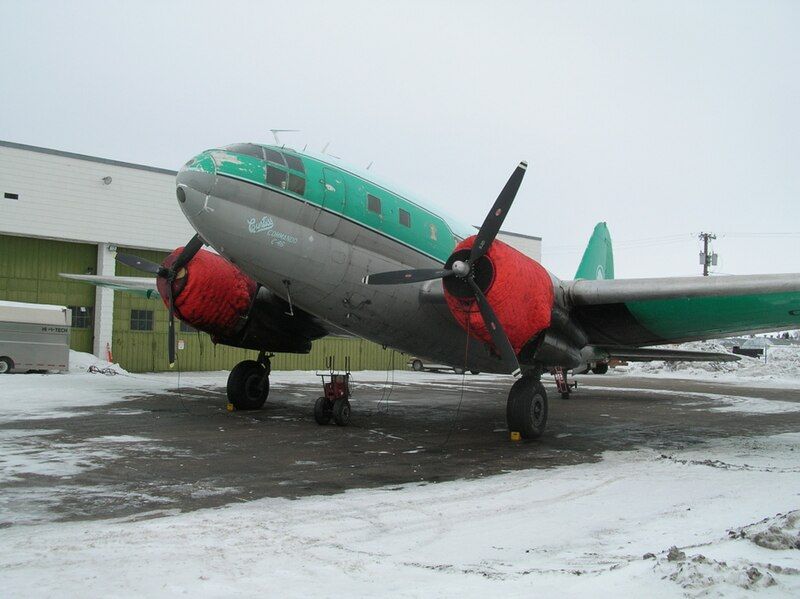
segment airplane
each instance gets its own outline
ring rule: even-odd
[[[611,360],[736,360],[734,355],[651,347],[659,345],[800,327],[800,274],[615,279],[611,238],[605,222],[596,225],[573,280],[560,280],[538,262],[497,239],[527,170],[525,161],[517,165],[478,229],[460,224],[428,203],[377,178],[373,172],[346,165],[331,156],[274,145],[239,143],[201,152],[182,166],[176,177],[176,202],[197,234],[183,247],[177,248],[160,265],[129,255],[117,254],[117,260],[153,275],[156,279],[66,274],[75,279],[161,297],[169,311],[169,360],[175,362],[174,317],[210,334],[214,342],[259,351],[258,359],[242,361],[231,370],[227,383],[227,399],[238,409],[261,409],[269,393],[270,355],[277,352],[308,353],[314,340],[330,334],[349,334],[440,363],[459,365],[464,370],[508,374],[516,378],[507,397],[507,425],[525,439],[537,439],[546,429],[549,402],[540,378],[549,371],[584,369]],[[346,425],[351,417],[347,398],[332,403],[321,398],[315,406],[315,420]]]

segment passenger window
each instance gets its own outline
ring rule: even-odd
[[[381,202],[379,198],[371,194],[367,194],[367,207],[368,211],[378,214],[381,214]]]
[[[400,224],[406,227],[410,227],[411,225],[410,217],[410,213],[400,207],[399,212],[399,220]]]
[[[264,148],[264,152],[267,160],[274,163],[281,165],[285,165],[284,156],[279,152],[273,149],[269,148]]]
[[[273,186],[278,187],[285,190],[287,186],[287,173],[280,169],[271,166],[267,168],[266,183]]]
[[[253,157],[263,161],[264,157],[262,147],[252,144],[233,144],[222,148],[228,151]]]
[[[285,156],[286,162],[289,168],[301,172],[305,172],[303,162],[298,158],[292,155],[286,154]]]
[[[429,236],[432,241],[437,241],[438,239],[438,232],[436,226],[433,224],[429,224]]]
[[[296,175],[290,173],[288,176],[288,186],[289,190],[299,195],[303,195],[305,190],[305,179]]]

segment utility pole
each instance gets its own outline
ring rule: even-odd
[[[718,262],[718,255],[715,253],[709,254],[709,240],[716,240],[716,235],[712,233],[703,232],[699,234],[698,238],[703,241],[703,250],[699,256],[700,263],[703,267],[703,276],[709,276],[708,267],[712,265],[716,266]]]

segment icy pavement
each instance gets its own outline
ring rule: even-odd
[[[204,596],[256,595],[303,596],[566,596],[749,596],[754,589],[764,596],[796,596],[800,594],[798,518],[800,503],[800,433],[763,438],[734,438],[686,451],[663,454],[647,451],[608,453],[600,463],[543,470],[522,471],[476,480],[353,491],[333,496],[263,500],[153,519],[153,513],[126,519],[11,527],[0,536],[0,579],[5,597],[50,596],[172,596],[180,593]]]
[[[538,443],[510,445],[504,425],[505,377],[373,372],[355,373],[358,393],[351,428],[316,427],[309,412],[319,386],[312,372],[275,372],[267,408],[257,413],[226,413],[223,389],[227,373],[93,374],[80,370],[66,375],[12,375],[0,379],[0,597],[60,596],[375,596],[566,596],[613,597],[800,596],[800,380],[782,380],[768,388],[736,379],[708,383],[626,375],[585,377],[573,399],[561,402],[552,391],[549,433]]]

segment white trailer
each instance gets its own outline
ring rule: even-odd
[[[14,372],[25,372],[31,370],[64,371],[69,369],[69,359],[71,312],[68,308],[61,306],[4,301],[0,301],[0,374]]]

